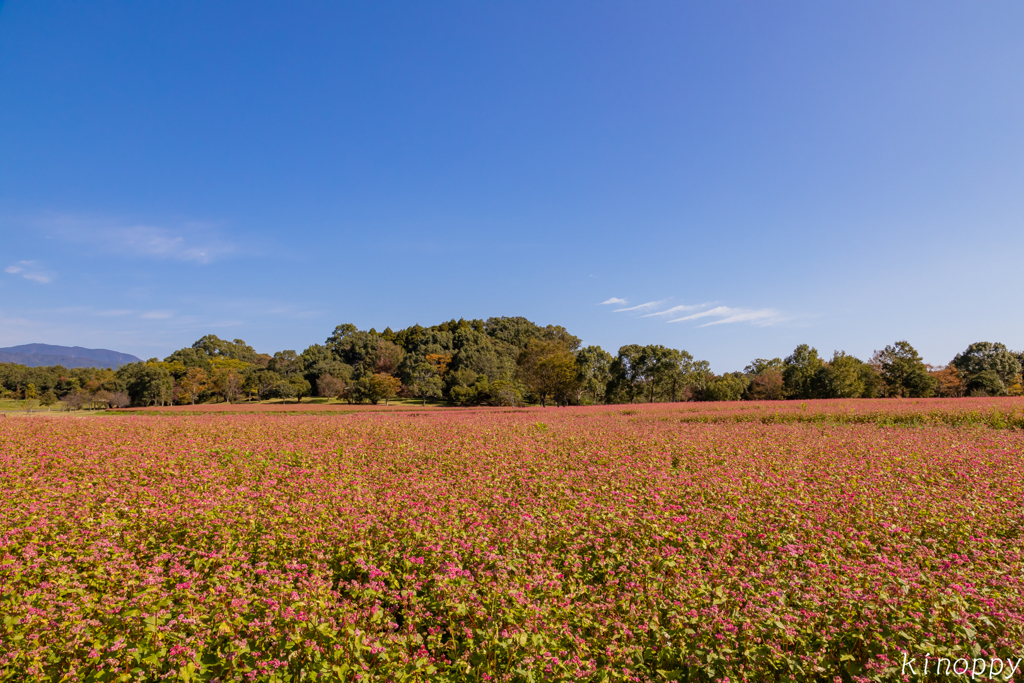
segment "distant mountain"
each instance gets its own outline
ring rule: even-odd
[[[115,369],[123,365],[142,360],[132,355],[104,349],[89,349],[81,347],[70,347],[37,343],[3,348],[0,348],[0,362],[21,364],[32,367],[59,365],[69,368],[110,368]]]

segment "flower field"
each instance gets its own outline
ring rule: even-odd
[[[917,659],[915,680],[948,680],[919,674],[924,657],[990,661],[1024,658],[1024,432],[1016,426],[1024,410],[1019,398],[948,401],[834,401],[799,404],[665,404],[590,408],[373,411],[341,414],[135,415],[77,420],[29,418],[0,420],[0,681],[251,681],[903,681],[905,653]]]

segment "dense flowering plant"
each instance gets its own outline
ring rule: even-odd
[[[0,422],[0,681],[153,681],[868,681],[929,680],[905,675],[905,656],[961,658],[1024,658],[1024,432],[1014,427],[1024,402],[1005,399],[959,403],[843,402],[702,408],[689,404],[569,409],[282,415],[134,416],[86,419],[22,418]],[[828,419],[735,418],[769,412],[841,416]],[[914,422],[896,418],[911,413],[930,417]]]

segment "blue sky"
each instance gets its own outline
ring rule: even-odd
[[[784,356],[802,342],[865,356],[897,339],[909,339],[930,363],[944,363],[971,341],[988,340],[1024,348],[1024,9],[1020,2],[530,3],[34,3],[7,0],[0,16],[0,346],[34,342],[90,346],[161,357],[207,333],[242,339],[267,352],[322,342],[342,321],[379,329],[495,315],[523,315],[542,324],[555,323],[613,352],[624,343],[659,343],[688,350],[720,372],[740,369],[753,357]]]

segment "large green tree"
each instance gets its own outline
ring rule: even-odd
[[[872,362],[879,368],[887,395],[897,397],[928,397],[933,395],[937,382],[929,373],[919,354],[906,340],[887,346],[873,355]]]
[[[752,381],[749,375],[740,372],[728,373],[709,382],[704,393],[705,400],[716,401],[738,401],[742,399],[750,386]]]
[[[443,383],[438,371],[437,366],[425,361],[416,365],[411,374],[410,388],[415,396],[421,399],[423,405],[425,405],[427,398],[441,398],[443,391]]]
[[[644,353],[644,346],[635,344],[621,346],[610,366],[610,380],[607,385],[606,400],[610,403],[635,403],[638,394],[642,397],[645,382],[649,374],[649,364],[652,359],[650,354]]]
[[[813,394],[821,398],[854,398],[861,397],[865,390],[864,376],[861,367],[865,364],[857,358],[842,351],[835,351],[832,359],[819,370],[813,381],[815,386]]]
[[[791,355],[786,358],[783,363],[783,377],[786,397],[793,399],[810,399],[816,397],[816,377],[824,365],[816,349],[806,344],[801,344],[796,347]]]
[[[560,404],[568,403],[570,398],[575,394],[577,378],[575,355],[564,339],[536,339],[529,341],[519,356],[518,373],[522,381],[539,400],[543,408],[550,397]]]
[[[1006,393],[1008,388],[1014,384],[1021,372],[1021,363],[1017,356],[1001,343],[977,342],[969,345],[966,350],[957,354],[951,363],[960,373],[969,392],[973,394],[1002,395]]]
[[[140,362],[125,365],[118,369],[117,373],[124,385],[132,405],[141,406],[169,405],[172,399],[173,379],[169,371],[157,364]]]
[[[576,403],[580,404],[584,395],[588,396],[591,402],[596,404],[603,401],[610,376],[610,367],[614,357],[599,346],[589,346],[579,350],[575,355],[576,379]]]

